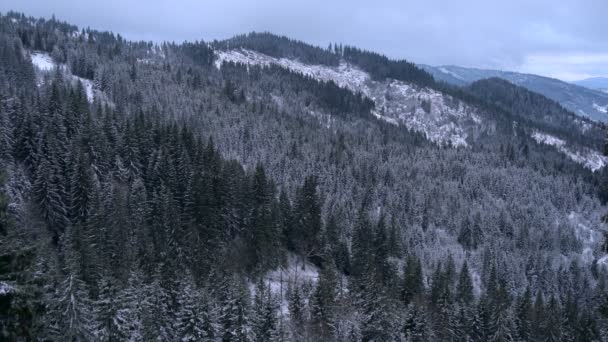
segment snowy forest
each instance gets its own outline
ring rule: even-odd
[[[79,27],[54,19],[40,19],[9,11],[0,15],[0,340],[15,341],[481,341],[608,341],[608,231],[604,223],[608,208],[608,160],[601,155],[605,138],[604,126],[571,113],[553,101],[500,79],[484,79],[464,88],[443,84],[412,63],[339,43],[324,48],[269,33],[250,33],[225,40],[159,44],[126,40],[117,34]],[[311,65],[343,75],[370,75],[359,92],[348,83],[295,71],[293,65]],[[292,64],[244,63],[219,57],[245,55]],[[397,105],[407,95],[407,110]]]

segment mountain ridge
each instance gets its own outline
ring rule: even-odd
[[[438,82],[410,62],[392,60],[375,53],[338,46],[331,52],[309,51],[300,43],[264,35],[240,42],[250,47],[217,48],[205,41],[156,44],[129,41],[111,33],[79,29],[56,20],[34,19],[12,13],[0,16],[0,334],[0,340],[81,341],[97,340],[164,341],[453,341],[455,336],[467,341],[600,340],[608,325],[602,314],[608,305],[603,284],[608,281],[608,257],[603,219],[608,199],[607,172],[595,158],[584,158],[590,149],[598,155],[605,135],[599,123],[575,115],[547,97],[498,78],[483,79],[462,88]],[[270,46],[275,56],[259,53]]]
[[[569,83],[553,78],[532,74],[486,69],[471,68],[447,65],[435,67],[427,65],[419,65],[424,69],[429,72],[438,80],[459,86],[464,86],[481,79],[492,77],[497,77],[505,79],[513,83],[546,96],[558,102],[563,106],[578,115],[588,117],[594,120],[604,122],[608,122],[608,116],[606,112],[602,110],[598,110],[598,106],[602,108],[608,105],[608,94],[600,91],[587,88],[574,84]]]

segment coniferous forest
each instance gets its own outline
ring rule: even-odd
[[[342,44],[322,48],[268,33],[252,33],[221,41],[153,44],[126,40],[117,34],[80,28],[55,19],[38,19],[9,11],[0,16],[0,341],[577,341],[608,341],[608,252],[604,222],[608,192],[607,168],[591,171],[553,147],[534,141],[529,132],[540,129],[583,146],[600,149],[605,137],[601,126],[564,110],[559,104],[502,80],[488,79],[460,88],[440,83],[414,64]],[[479,111],[482,123],[469,135],[466,148],[434,143],[420,132],[376,118],[375,100],[332,81],[325,81],[275,65],[216,64],[218,51],[244,49],[310,64],[337,67],[343,60],[369,73],[374,80],[391,79],[450,95],[456,109],[466,105]],[[32,62],[45,57],[49,68]],[[587,128],[580,135],[576,130],[581,121]],[[435,105],[423,101],[425,113]]]

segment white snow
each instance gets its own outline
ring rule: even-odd
[[[599,266],[608,268],[608,255],[606,255],[597,260],[597,265]]]
[[[568,216],[569,221],[574,227],[575,235],[578,241],[580,241],[583,247],[583,250],[581,254],[582,261],[587,264],[591,263],[594,258],[593,251],[597,243],[601,241],[602,235],[599,231],[591,228],[589,224],[584,218],[584,216],[574,212],[571,212]]]
[[[565,141],[556,137],[536,131],[532,134],[532,138],[536,140],[539,144],[540,143],[557,147],[561,147],[565,146]]]
[[[53,70],[56,66],[56,64],[48,54],[40,52],[35,52],[31,54],[31,60],[35,67],[42,71],[49,71]]]
[[[312,286],[316,285],[319,275],[319,269],[314,265],[293,254],[289,254],[287,264],[286,266],[269,272],[265,275],[264,280],[269,287],[272,294],[280,299],[281,305],[281,311],[284,315],[288,313],[288,305],[287,290],[289,286]],[[252,294],[255,292],[255,286],[251,286]]]
[[[465,79],[461,76],[443,67],[439,67],[438,70],[446,74],[450,75],[455,78],[460,80],[464,80]]]
[[[605,113],[605,114],[608,113],[608,105],[602,106],[595,103],[592,104],[593,108],[600,112]]]
[[[8,283],[3,281],[0,281],[0,296],[3,295],[5,295],[13,291],[14,289],[14,287]]]
[[[338,67],[332,67],[321,65],[309,65],[293,60],[285,58],[278,59],[253,51],[242,49],[241,50],[219,51],[214,65],[219,69],[223,62],[231,62],[252,65],[259,65],[268,66],[272,64],[281,66],[292,71],[298,72],[322,81],[333,81],[340,86],[348,88],[354,91],[362,91],[365,82],[369,79],[369,75],[365,72],[345,62],[341,62]]]
[[[567,146],[565,141],[551,135],[537,131],[536,131],[531,134],[533,139],[540,143],[556,147],[561,152],[577,163],[582,165],[592,171],[596,171],[604,167],[608,162],[608,158],[607,158],[597,151],[586,148],[582,148],[578,150],[575,150]]]
[[[439,144],[451,144],[455,146],[467,146],[466,139],[468,135],[465,127],[480,124],[481,120],[472,108],[451,97],[428,88],[422,88],[400,81],[389,79],[382,81],[373,81],[368,73],[344,61],[334,67],[322,65],[310,65],[294,60],[283,58],[275,58],[253,51],[240,49],[238,50],[218,51],[215,65],[219,70],[223,62],[231,62],[249,65],[257,65],[268,66],[272,64],[309,76],[321,81],[333,81],[338,85],[363,94],[375,101],[376,109],[371,113],[378,119],[396,125],[403,125],[412,130],[424,133],[429,140]],[[428,113],[423,108],[423,104],[430,104]]]
[[[89,102],[93,102],[94,98],[93,82],[90,80],[86,79],[76,76],[72,76],[75,82],[76,82],[80,81],[85,89],[87,98]]]
[[[53,70],[57,67],[64,71],[67,76],[71,78],[74,85],[79,81],[81,82],[85,90],[88,101],[91,102],[94,100],[94,93],[93,82],[90,80],[76,76],[71,74],[66,65],[62,64],[58,64],[53,61],[51,57],[47,53],[39,52],[31,52],[31,58],[32,62],[37,69],[43,72],[48,72]]]

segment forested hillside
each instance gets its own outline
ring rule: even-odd
[[[431,76],[408,61],[393,61],[382,55],[339,44],[326,49],[266,33],[240,36],[221,42],[152,43],[127,41],[117,34],[80,28],[54,19],[37,19],[10,12],[0,18],[0,340],[23,341],[604,341],[608,338],[607,253],[604,222],[607,172],[601,155],[602,127],[573,115],[546,98],[500,80],[484,80],[462,89],[435,82]],[[598,159],[592,168],[586,163],[591,156]],[[340,76],[364,75],[357,80]]]

